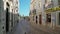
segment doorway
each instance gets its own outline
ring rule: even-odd
[[[47,20],[45,21],[48,23],[51,23],[51,14],[46,14],[47,18],[46,16]]]
[[[6,32],[10,31],[9,30],[9,8],[10,6],[8,2],[6,2],[7,7],[6,10]]]
[[[36,15],[36,25],[38,21],[37,20],[38,17]]]
[[[59,26],[60,24],[60,12],[59,14]]]
[[[9,30],[9,12],[8,14],[9,9],[7,7],[6,9],[6,32],[10,31]]]
[[[43,16],[39,15],[39,24],[42,24],[42,17]]]

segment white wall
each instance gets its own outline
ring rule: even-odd
[[[54,27],[56,26],[56,12],[52,12],[51,15],[51,26]]]

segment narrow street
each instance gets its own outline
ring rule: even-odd
[[[29,22],[28,24],[26,20],[21,20],[16,26],[12,33],[13,34],[24,34],[26,31],[26,33],[30,31],[30,29]]]
[[[39,1],[35,0],[0,0],[0,34],[60,34],[60,0],[37,0]]]
[[[15,27],[12,32],[13,33],[8,33],[11,34],[50,34],[52,33],[46,32],[35,27],[30,24],[29,21],[25,20],[21,20]]]

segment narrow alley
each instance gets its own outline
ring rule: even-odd
[[[39,1],[35,0],[0,0],[0,34],[60,34],[60,0],[37,0]]]
[[[48,34],[54,34],[56,33],[52,33],[50,32],[44,31],[41,29],[35,28],[37,27],[32,25],[29,23],[30,22],[24,19],[22,19],[15,27],[12,32],[8,33],[11,34],[45,34],[43,33]]]

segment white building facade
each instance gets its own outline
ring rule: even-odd
[[[59,23],[60,24],[60,21],[59,20],[60,20],[60,0],[38,0],[38,1],[37,0],[33,0],[33,2],[31,2],[31,4],[32,6],[31,6],[31,13],[30,16],[33,16],[29,18],[31,19],[31,21],[33,21],[35,23],[40,25],[42,24],[42,25],[47,25],[47,26],[55,28],[54,27],[60,27]],[[34,12],[36,13],[34,14]],[[35,9],[35,12],[34,9]],[[31,0],[32,1],[32,0]],[[33,18],[34,17],[34,18]],[[34,20],[34,21],[33,20]]]
[[[1,18],[0,16],[0,25],[1,23],[0,28],[0,34],[5,34],[10,31],[12,31],[13,27],[18,23],[18,14],[19,16],[18,11],[19,0],[1,0],[0,3],[1,3],[0,6],[1,7],[0,10],[1,13],[0,14]]]
[[[60,0],[50,0],[50,1],[46,0],[47,2],[46,5],[45,5],[46,7],[45,6],[46,10],[47,10],[46,13],[50,14],[50,26],[54,28],[54,27],[60,27],[59,23],[60,24],[60,21],[59,21],[60,18],[59,17],[60,17],[60,7],[59,6],[60,6],[60,3],[59,2],[60,2]],[[47,12],[47,11],[49,11]],[[47,16],[46,16],[47,17]]]
[[[46,2],[44,0],[38,0],[38,1],[37,0],[34,0],[31,3],[32,6],[31,6],[31,9],[32,10],[31,13],[33,13],[33,16],[34,18],[31,18],[32,20],[34,20],[35,23],[37,24],[42,24],[43,23],[42,17],[45,18],[42,16],[44,14],[44,3]],[[35,12],[33,13],[33,12]],[[35,13],[35,14],[34,14]]]

